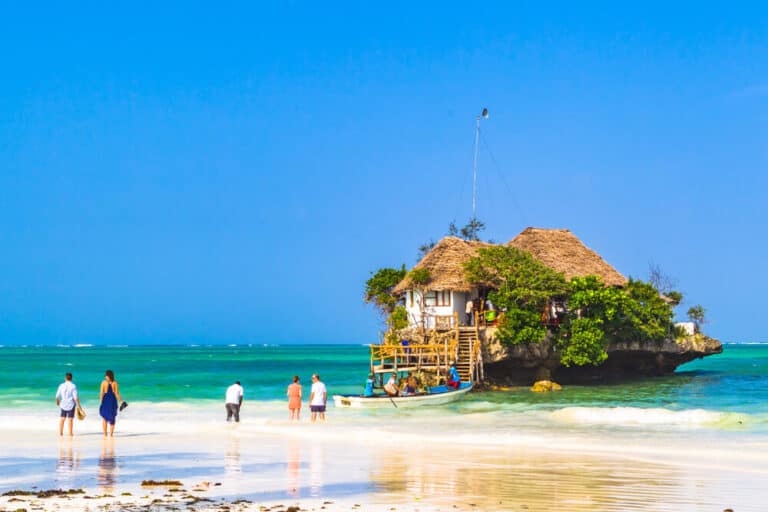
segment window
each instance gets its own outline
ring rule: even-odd
[[[451,306],[451,291],[427,291],[424,296],[425,302],[425,306],[436,306],[440,307],[445,306]]]

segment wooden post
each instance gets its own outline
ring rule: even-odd
[[[396,374],[398,371],[398,365],[399,353],[400,347],[396,346],[394,350],[394,370]]]
[[[443,369],[448,367],[448,363],[447,359],[448,355],[448,351],[447,348],[448,344],[447,343],[447,339],[444,339],[444,346],[443,355],[444,353]],[[438,357],[438,362],[439,360],[439,355]]]

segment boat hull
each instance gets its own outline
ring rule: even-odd
[[[341,408],[359,408],[363,409],[398,408],[404,408],[430,406],[443,405],[457,400],[461,398],[472,389],[472,383],[466,383],[461,385],[458,390],[449,390],[443,386],[436,388],[431,388],[429,394],[394,397],[384,396],[365,397],[358,395],[334,395],[333,397],[335,406]]]

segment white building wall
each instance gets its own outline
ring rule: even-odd
[[[450,305],[434,306],[422,306],[424,299],[423,295],[417,291],[410,291],[405,293],[405,306],[408,314],[409,324],[412,326],[422,326],[422,316],[426,317],[424,327],[431,330],[435,325],[434,316],[452,316],[455,311],[458,315],[460,325],[465,325],[465,312],[467,297],[470,295],[465,292],[450,291]]]

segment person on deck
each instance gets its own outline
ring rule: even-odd
[[[455,364],[452,364],[449,373],[448,379],[446,385],[455,389],[458,389],[460,385],[460,377],[455,367]]]
[[[473,311],[473,302],[471,299],[467,301],[465,309],[466,319],[466,324],[467,326],[471,326],[473,322],[472,323]]]
[[[363,396],[366,397],[371,397],[375,394],[374,393],[373,389],[375,384],[374,375],[370,373],[366,381],[365,388]]]
[[[63,436],[64,424],[66,419],[68,424],[68,430],[69,436],[73,436],[73,420],[76,410],[80,405],[77,389],[76,385],[72,381],[72,373],[66,373],[64,382],[58,387],[56,395],[56,403],[61,409],[59,425],[60,436]]]
[[[398,387],[397,378],[397,373],[392,373],[391,377],[387,382],[384,387],[384,391],[391,397],[400,395],[400,391]]]
[[[240,419],[240,409],[242,405],[244,393],[240,381],[237,381],[227,388],[225,395],[225,408],[227,413],[227,417],[226,421],[228,422],[232,421],[233,417],[235,422],[239,423]]]
[[[410,344],[409,340],[404,339],[400,341],[403,348],[403,352],[405,357],[405,362],[406,364],[410,364],[411,355],[411,351]]]

